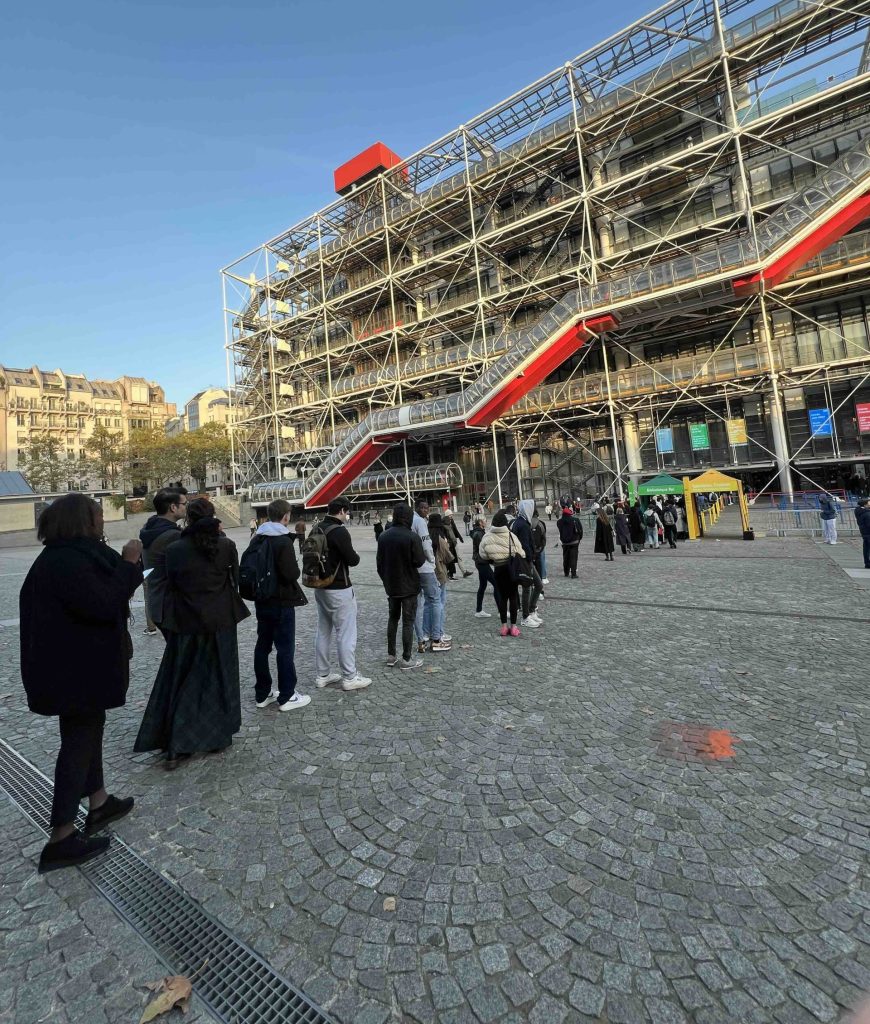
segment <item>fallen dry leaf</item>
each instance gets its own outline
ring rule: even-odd
[[[140,1020],[140,1024],[145,1024],[170,1011],[177,1006],[186,1013],[192,990],[191,981],[183,975],[165,977],[159,983],[151,983],[147,986],[153,990],[160,990],[158,995],[147,1005]]]
[[[460,644],[460,649],[473,649],[473,645],[469,644]]]
[[[386,897],[383,902],[383,910],[391,912],[396,910],[396,901],[395,897]]]
[[[170,1011],[177,1006],[183,1014],[187,1012],[192,992],[192,981],[206,966],[209,960],[205,961],[189,979],[186,975],[167,976],[159,981],[146,983],[146,987],[152,991],[157,991],[158,995],[147,1005],[140,1020],[139,1024],[145,1024]]]
[[[507,730],[514,730],[514,727],[515,728],[513,724],[505,724],[504,729]]]
[[[437,742],[441,743],[446,742],[446,737],[442,736],[437,736],[436,738]]]

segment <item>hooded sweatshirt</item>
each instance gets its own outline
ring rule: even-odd
[[[412,529],[415,534],[420,538],[424,552],[425,560],[423,564],[418,568],[419,574],[434,574],[435,570],[435,559],[427,521],[415,511],[413,516]]]
[[[307,600],[298,583],[300,572],[294,548],[294,540],[288,527],[279,522],[267,521],[259,526],[249,546],[267,543],[271,545],[278,576],[277,593],[273,598],[257,603],[258,605],[288,607],[296,607],[306,604]]]
[[[149,549],[153,543],[160,535],[168,530],[178,530],[178,525],[163,516],[157,515],[152,515],[140,530],[139,538],[142,543],[145,550]]]
[[[535,555],[534,546],[532,537],[531,522],[534,512],[535,504],[532,499],[524,499],[518,502],[518,515],[511,525],[511,529],[521,543],[525,557],[533,562]]]
[[[144,596],[151,619],[157,626],[163,622],[164,601],[167,585],[166,562],[166,550],[182,537],[181,530],[177,524],[162,516],[156,515],[150,517],[139,533],[143,546],[142,560],[144,568],[152,570],[147,578]]]

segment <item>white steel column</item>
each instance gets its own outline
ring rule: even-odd
[[[497,437],[495,427],[493,423],[491,430],[493,446],[493,455],[496,474],[497,492],[499,508],[501,508],[503,504],[501,482],[501,478],[498,459],[497,448]]]
[[[625,446],[629,478],[634,486],[638,487],[642,468],[642,462],[639,441],[637,416],[633,413],[622,413],[620,418]]]
[[[764,290],[764,286],[762,281],[762,290],[759,296],[760,312],[760,319],[771,372],[771,392],[770,396],[771,424],[775,455],[782,492],[792,498],[794,489],[790,466],[788,439],[785,425],[783,405],[779,386],[777,365],[774,355],[772,335]]]

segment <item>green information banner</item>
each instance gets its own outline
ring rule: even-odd
[[[690,442],[693,450],[710,449],[709,431],[706,423],[693,423],[689,424]]]

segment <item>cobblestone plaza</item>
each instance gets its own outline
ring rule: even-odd
[[[109,713],[105,749],[109,790],[136,796],[136,809],[114,829],[149,865],[170,878],[341,1024],[601,1021],[609,1024],[839,1021],[870,987],[869,785],[863,741],[868,725],[868,610],[866,583],[843,572],[856,541],[849,539],[835,553],[812,540],[709,541],[604,561],[583,541],[578,582],[561,579],[553,550],[541,630],[502,640],[491,620],[473,618],[473,578],[452,584],[446,614],[454,647],[413,674],[384,668],[386,602],[374,569],[374,540],[368,527],[352,528],[363,562],[354,574],[360,609],[359,668],[375,680],[366,692],[313,688],[314,602],[297,617],[299,689],[314,700],[295,715],[253,707],[253,619],[240,625],[244,724],[231,749],[167,773],[154,755],[133,755],[133,742],[164,643],[141,635],[143,608],[135,605],[133,679],[126,708]],[[0,799],[3,897],[0,909],[0,1021],[136,1022],[148,996],[144,983],[171,972],[76,869],[42,877],[35,872],[43,834],[7,799]],[[0,736],[50,778],[57,748],[57,723],[28,714],[18,672],[17,592],[37,548],[0,549]],[[200,1002],[185,1020],[213,1020]],[[241,549],[248,531],[230,531]]]

